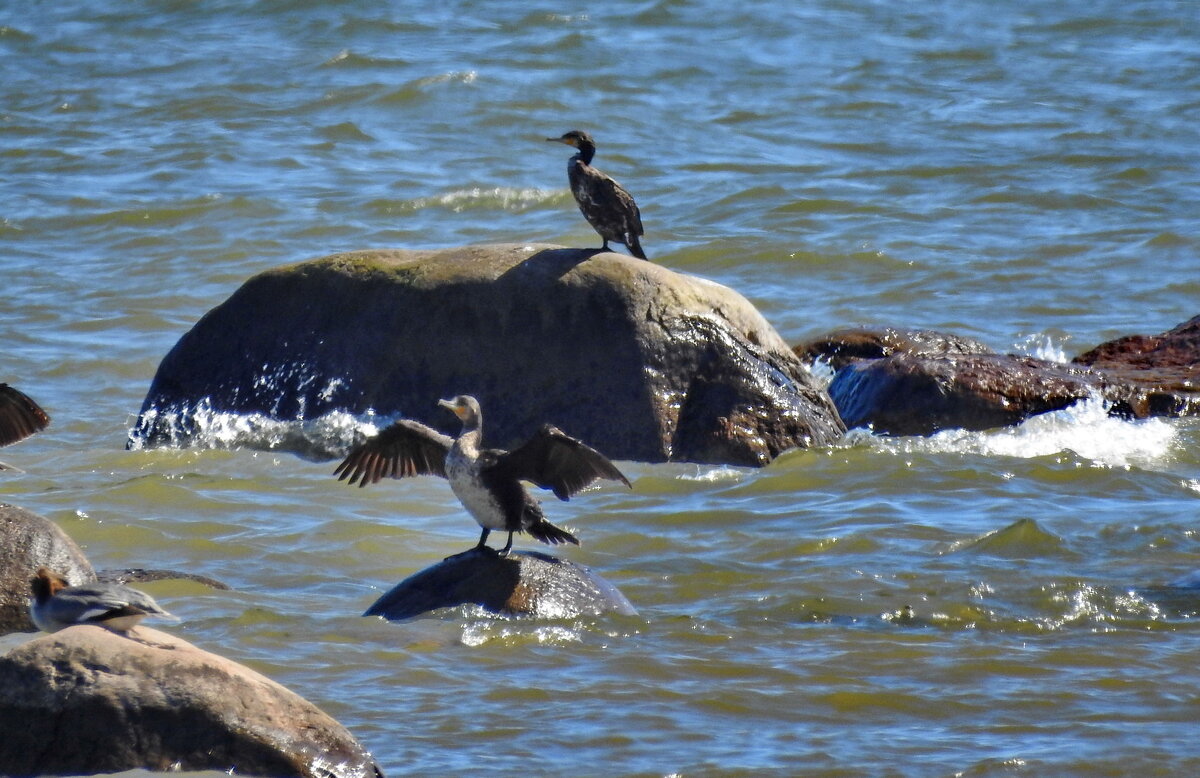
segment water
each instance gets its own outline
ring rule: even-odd
[[[650,2],[538,8],[525,3],[161,2],[9,4],[0,10],[0,237],[3,376],[47,406],[55,424],[3,455],[26,472],[0,478],[0,498],[56,519],[101,567],[181,568],[229,582],[232,593],[163,581],[145,587],[183,620],[178,635],[262,671],[330,711],[374,752],[388,774],[621,775],[1176,775],[1200,772],[1195,730],[1200,673],[1194,660],[1200,596],[1163,585],[1199,570],[1200,425],[1193,421],[1114,422],[1093,402],[1006,430],[887,440],[856,432],[834,448],[789,453],[764,470],[621,463],[635,490],[606,486],[547,510],[584,540],[565,554],[617,583],[641,615],[529,623],[493,619],[468,610],[396,625],[356,615],[400,579],[474,542],[477,531],[442,483],[428,478],[352,490],[331,478],[332,463],[243,449],[123,451],[124,439],[160,358],[198,318],[259,270],[342,250],[510,241],[597,245],[565,189],[566,150],[542,140],[579,126],[598,138],[597,163],[638,197],[653,261],[736,287],[792,342],[858,323],[935,328],[979,338],[1000,350],[1068,357],[1117,334],[1162,331],[1198,313],[1200,13],[1193,4],[1164,2],[958,3],[940,6],[831,0],[803,4]],[[245,430],[222,428],[212,440],[235,445]]]

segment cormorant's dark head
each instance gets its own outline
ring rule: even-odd
[[[579,149],[579,153],[576,157],[582,160],[586,164],[590,164],[596,150],[595,144],[590,134],[585,131],[579,130],[572,130],[557,138],[546,138],[547,141],[563,143]]]
[[[557,138],[547,138],[546,140],[552,142],[560,142],[581,149],[587,146],[595,148],[595,144],[590,134],[585,131],[579,130],[572,130]]]
[[[465,428],[479,427],[481,419],[481,412],[479,403],[474,397],[467,395],[460,395],[452,399],[439,401],[439,406],[449,409],[461,420]]]

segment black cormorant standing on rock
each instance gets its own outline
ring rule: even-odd
[[[438,403],[456,414],[462,422],[462,432],[455,440],[413,420],[399,420],[351,451],[333,474],[361,487],[388,477],[398,478],[428,473],[447,478],[455,495],[483,529],[476,549],[486,549],[486,539],[492,530],[508,531],[508,542],[500,554],[507,554],[512,547],[513,533],[524,531],[546,544],[579,543],[575,536],[547,521],[538,502],[528,492],[521,481],[529,481],[565,500],[601,477],[631,484],[607,457],[550,425],[544,425],[530,440],[512,451],[481,448],[482,422],[479,403],[472,397],[464,395]]]
[[[578,152],[568,162],[568,176],[571,190],[584,216],[603,239],[602,250],[608,250],[608,242],[612,240],[626,245],[632,255],[647,260],[639,241],[639,236],[643,235],[640,212],[632,196],[616,181],[591,165],[596,149],[593,138],[585,131],[572,130],[557,138],[547,138],[547,141],[560,142],[577,148]]]

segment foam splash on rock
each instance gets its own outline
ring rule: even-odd
[[[168,437],[156,439],[152,444],[131,429],[128,447],[131,451],[152,448],[247,449],[265,451],[284,450],[318,462],[343,456],[353,445],[374,434],[391,420],[371,414],[357,415],[342,411],[333,411],[311,419],[281,420],[262,413],[240,413],[216,410],[205,400],[190,408],[152,409],[143,413],[142,422],[159,430],[171,430]]]
[[[984,456],[998,456],[1028,459],[1065,454],[1073,454],[1100,467],[1126,468],[1131,467],[1160,468],[1172,458],[1179,432],[1178,424],[1162,418],[1128,420],[1108,415],[1108,404],[1096,395],[1059,411],[1033,416],[1016,426],[981,431],[945,430],[928,437],[881,437],[862,430],[851,431],[847,439],[854,444],[871,446],[887,453],[955,453]]]

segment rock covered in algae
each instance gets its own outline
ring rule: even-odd
[[[536,245],[487,245],[433,251],[387,250],[348,252],[269,271],[251,278],[225,302],[205,315],[162,360],[130,436],[130,445],[188,445],[196,436],[200,413],[263,414],[274,419],[311,419],[332,411],[402,415],[449,431],[453,421],[436,407],[437,399],[471,393],[487,410],[487,445],[508,448],[526,439],[543,423],[552,423],[614,459],[764,465],[785,449],[831,443],[845,432],[831,401],[796,355],[750,303],[727,287],[622,254]]]

